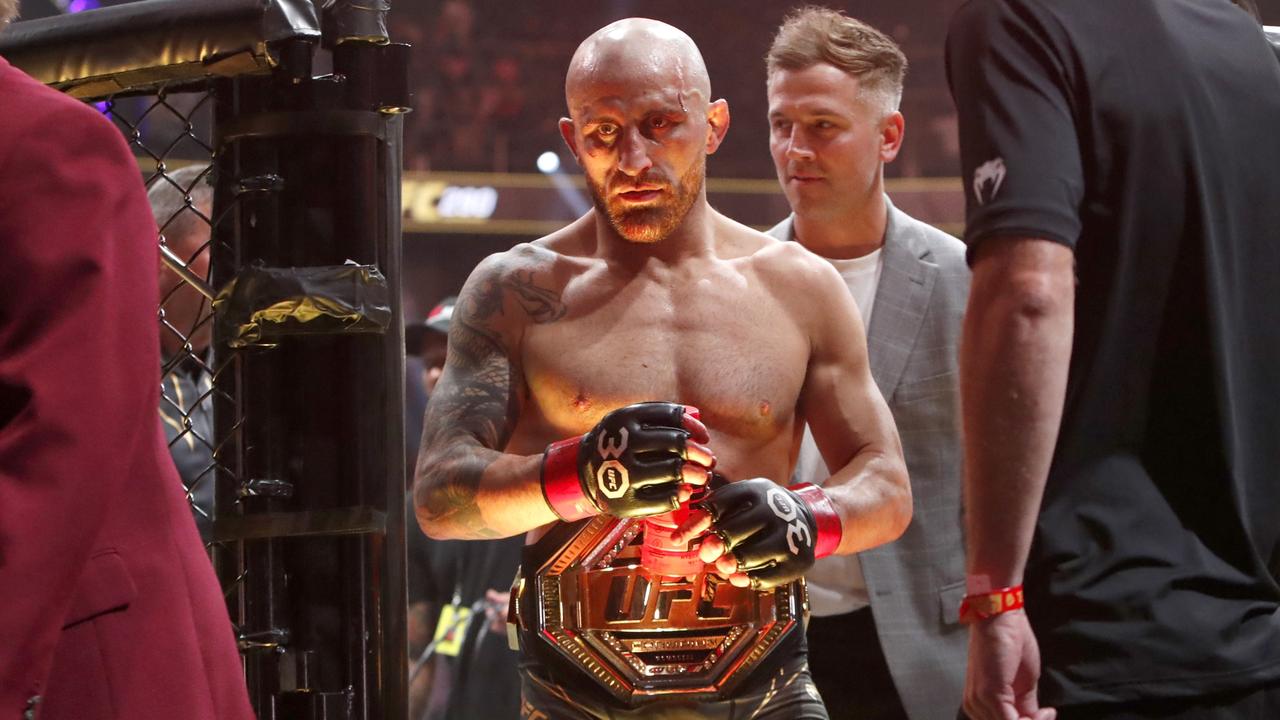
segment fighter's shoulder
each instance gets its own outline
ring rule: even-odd
[[[476,267],[472,274],[475,277],[488,280],[501,280],[519,273],[552,269],[557,259],[557,254],[532,242],[521,242],[504,251],[498,252],[485,257]]]
[[[519,333],[529,320],[536,323],[549,322],[562,316],[565,310],[561,298],[565,286],[579,270],[580,262],[543,238],[537,241],[520,243],[507,250],[488,256],[477,265],[467,280],[459,297],[462,318],[483,319],[486,327],[506,333]],[[520,307],[524,312],[513,312]]]
[[[781,241],[765,235],[767,242],[762,244],[754,254],[752,260],[758,274],[769,285],[786,289],[804,288],[807,294],[830,292],[848,292],[842,279],[829,262],[806,249],[798,242]]]
[[[721,253],[727,257],[745,258],[761,271],[785,274],[796,271],[815,270],[827,265],[820,258],[806,250],[799,243],[784,241],[733,220],[722,215],[718,215],[720,226],[717,230]]]
[[[504,251],[489,255],[476,266],[472,273],[470,282],[504,282],[518,277],[559,275],[572,258],[568,239],[561,230],[534,241],[519,243]]]
[[[541,251],[543,260],[563,262],[585,257],[591,254],[595,247],[595,234],[594,211],[585,214],[563,227],[528,244],[533,249]]]

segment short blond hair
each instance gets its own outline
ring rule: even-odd
[[[828,63],[857,79],[864,91],[879,95],[887,113],[898,110],[908,64],[905,55],[891,38],[867,24],[835,10],[816,6],[807,6],[789,12],[776,34],[766,56],[767,68],[770,78],[778,70],[803,70],[820,63]]]

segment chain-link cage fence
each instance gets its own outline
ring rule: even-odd
[[[213,292],[209,283],[210,248],[213,213],[211,111],[212,101],[207,86],[181,92],[160,88],[155,95],[107,99],[99,104],[130,142],[141,167],[158,228],[162,260],[158,314],[158,329],[162,351],[161,416],[168,444],[202,538],[210,542],[217,510],[215,486],[220,482],[234,485],[238,482],[231,467],[217,464],[218,449],[227,445],[215,435],[212,408],[217,367],[227,368],[235,353],[227,352],[215,362],[212,351],[213,316],[212,309]]]
[[[388,45],[380,22],[386,3],[296,0],[145,0],[133,4],[16,25],[0,37],[0,50],[13,65],[95,106],[118,127],[134,151],[156,220],[158,256],[157,332],[162,351],[160,417],[187,498],[223,588],[243,659],[251,701],[261,719],[401,717],[405,693],[402,406],[403,343],[399,313],[399,143],[406,48]],[[313,63],[336,70],[331,74],[313,74]]]
[[[240,515],[245,483],[240,476],[235,434],[243,424],[243,406],[233,395],[235,364],[240,351],[223,345],[215,350],[213,301],[216,296],[210,278],[216,224],[231,215],[232,207],[222,207],[214,217],[213,85],[211,81],[156,87],[154,94],[111,96],[95,104],[122,132],[137,159],[157,227],[161,263],[158,304],[158,331],[162,353],[160,415],[167,443],[200,535],[222,580],[224,592],[233,610],[240,608],[246,573],[242,543],[213,540],[216,517]],[[242,629],[242,612],[230,615],[241,645],[253,642]],[[222,415],[231,415],[219,424],[214,421],[215,403]]]

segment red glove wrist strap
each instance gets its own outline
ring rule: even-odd
[[[802,483],[788,488],[799,496],[806,504],[814,516],[816,524],[815,559],[833,554],[839,546],[842,538],[842,522],[831,500],[821,488],[811,483]]]
[[[581,438],[575,437],[551,443],[544,452],[541,473],[541,482],[544,498],[554,513],[564,521],[571,522],[598,514],[598,510],[589,498],[584,495],[579,479],[577,461]]]
[[[986,593],[978,593],[966,595],[961,602],[959,613],[959,622],[963,624],[972,624],[1006,612],[1024,608],[1023,585],[1017,585],[991,591]]]

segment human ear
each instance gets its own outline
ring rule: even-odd
[[[895,159],[900,150],[905,131],[903,115],[898,111],[894,111],[884,118],[881,124],[881,140],[880,155],[882,162],[888,163]]]
[[[730,124],[730,115],[727,101],[722,98],[711,103],[708,107],[707,115],[708,131],[706,146],[706,154],[713,154],[718,148],[725,136]]]
[[[576,132],[574,124],[570,118],[562,117],[559,121],[559,131],[570,153],[573,155],[574,159],[580,163],[576,140]]]

